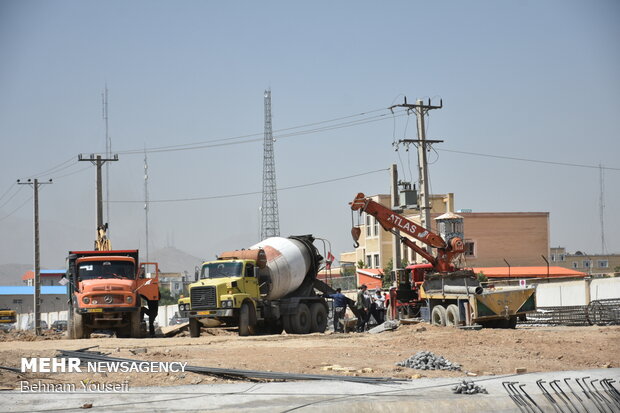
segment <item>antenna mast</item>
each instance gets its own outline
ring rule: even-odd
[[[264,239],[280,235],[277,194],[275,168],[274,149],[273,145],[274,141],[272,127],[271,96],[271,90],[267,89],[264,93],[265,130],[264,133],[264,152],[263,175],[262,209],[261,220],[261,239]]]
[[[105,158],[110,159],[112,150],[111,147],[111,140],[109,136],[108,119],[108,93],[107,82],[104,89],[104,93],[102,93],[102,113],[104,121],[105,127]],[[106,194],[105,200],[106,204],[106,217],[105,222],[110,222],[109,199],[109,164],[106,164],[105,166],[106,180],[105,178]]]
[[[145,200],[144,204],[145,218],[145,230],[146,252],[146,261],[149,262],[149,203],[148,180],[148,167],[146,147],[145,145],[144,154],[144,194]]]
[[[606,255],[605,231],[604,216],[604,173],[603,168],[601,164],[599,164],[599,173],[600,187],[599,210],[600,217],[601,235],[601,254]]]

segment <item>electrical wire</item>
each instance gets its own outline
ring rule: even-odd
[[[77,174],[86,170],[91,169],[93,165],[89,165],[85,167],[80,169],[73,172],[68,173],[63,175],[58,176],[54,178],[55,180],[62,179],[62,178]]]
[[[1,206],[0,204],[0,208],[2,208],[10,202],[23,188],[23,186],[19,186],[14,183],[15,184],[13,185],[18,187],[17,191],[13,193],[13,195],[6,200]]]
[[[526,158],[514,157],[499,155],[487,154],[456,150],[452,150],[443,148],[438,150],[441,151],[469,155],[485,157],[529,162],[545,164],[564,166],[586,168],[597,169],[601,168],[605,170],[620,171],[620,168],[606,167],[601,167],[597,165],[578,164],[574,163],[551,161],[530,159]]]
[[[16,208],[9,213],[3,217],[0,218],[0,221],[4,221],[3,220],[8,218],[14,214],[16,212],[25,206],[29,201],[33,199],[33,196],[31,196],[27,199],[21,204]]]
[[[152,153],[167,152],[191,150],[247,143],[263,141],[263,137],[251,139],[247,139],[255,136],[262,136],[263,132],[257,133],[225,138],[219,138],[191,144],[184,144],[146,149],[142,148],[138,149],[119,151],[116,153],[129,155],[136,154]],[[362,125],[370,123],[385,120],[388,114],[386,113],[352,121],[340,123],[332,125],[285,134],[276,135],[274,138],[279,139],[305,135],[315,133]],[[275,131],[276,133],[300,127],[292,127]],[[306,125],[320,124],[328,121],[316,122]],[[239,140],[246,139],[239,142],[227,142],[234,140]],[[398,116],[404,116],[404,111],[396,115]]]
[[[5,192],[0,196],[0,200],[1,200],[17,185],[16,182],[13,182]]]
[[[158,203],[179,202],[196,201],[229,198],[253,195],[262,194],[262,191],[254,191],[250,192],[222,195],[218,195],[202,197],[184,198],[171,199],[149,200],[148,203]],[[347,176],[309,183],[290,186],[279,188],[276,190],[281,191],[306,187],[328,183],[344,180],[380,172],[388,171],[387,167],[380,169]],[[144,200],[110,200],[109,203],[144,203]]]

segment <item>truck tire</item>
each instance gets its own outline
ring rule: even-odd
[[[315,332],[324,333],[327,326],[327,311],[322,303],[314,303],[310,305],[311,327],[310,332]]]
[[[282,323],[284,331],[288,334],[293,334],[295,333],[293,329],[292,321],[292,316],[290,315],[283,315],[282,318]]]
[[[311,316],[310,311],[307,305],[301,302],[298,307],[297,312],[291,315],[291,324],[294,334],[309,334],[311,327]]]
[[[446,309],[446,326],[457,327],[460,323],[460,318],[459,311],[458,307],[454,304],[450,304]]]
[[[244,302],[240,308],[239,325],[239,335],[242,336],[254,335],[256,332],[256,320],[255,311],[252,305],[248,302]]]
[[[506,328],[513,329],[515,329],[517,324],[518,319],[516,315],[513,315],[508,319],[506,324],[507,324]]]
[[[141,325],[141,315],[140,311],[135,311],[130,313],[130,315],[129,336],[132,338],[141,338],[142,336]]]
[[[194,318],[190,318],[189,321],[189,327],[190,337],[198,337],[200,336],[201,328],[201,324],[198,319]]]
[[[72,317],[69,324],[68,329],[68,337],[71,339],[80,339],[84,338],[83,316],[79,313],[77,311],[73,311]]]
[[[433,308],[431,316],[431,324],[433,325],[442,326],[446,326],[446,310],[443,306],[439,305],[437,305],[433,307]]]

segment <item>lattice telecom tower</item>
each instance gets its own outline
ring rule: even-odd
[[[280,235],[277,194],[275,168],[274,149],[273,145],[274,141],[272,127],[271,100],[271,90],[264,91],[264,110],[265,116],[264,129],[264,152],[263,175],[263,180],[261,228],[261,240]]]

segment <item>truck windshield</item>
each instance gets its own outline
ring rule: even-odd
[[[134,279],[135,270],[133,262],[125,261],[90,261],[88,262],[81,262],[78,266],[78,276],[81,280],[109,278],[128,279]]]
[[[206,264],[202,268],[201,279],[208,278],[238,277],[242,276],[243,262],[223,262],[219,263],[215,262]]]

